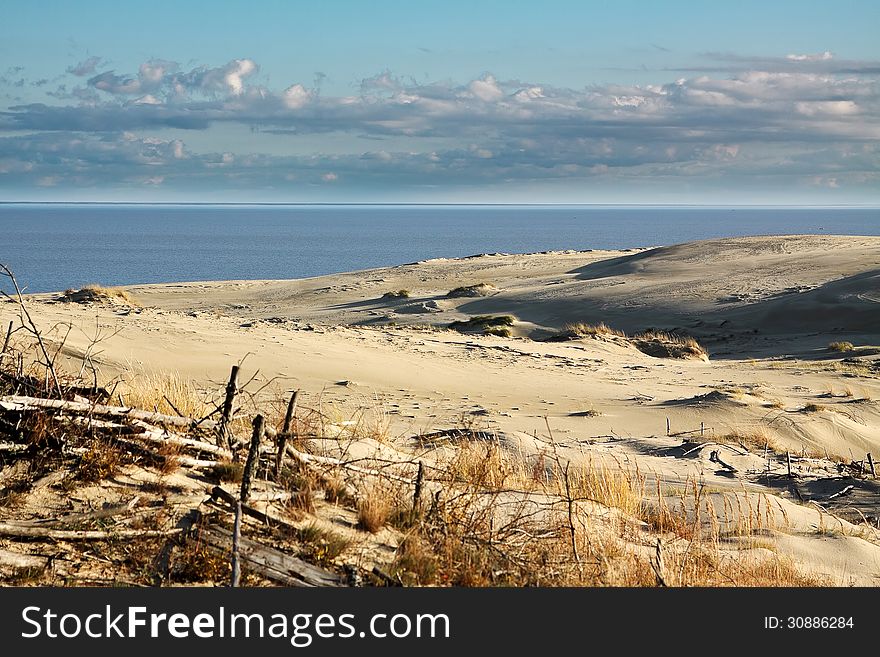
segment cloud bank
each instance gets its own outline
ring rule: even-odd
[[[628,188],[662,185],[732,187],[771,185],[788,190],[819,188],[876,197],[880,182],[880,63],[838,60],[832,52],[793,53],[779,59],[710,55],[719,66],[691,70],[689,75],[648,85],[613,85],[561,88],[535,81],[501,80],[488,73],[463,82],[443,81],[421,84],[386,71],[358,82],[353,95],[323,95],[317,74],[311,86],[297,80],[273,89],[261,80],[258,62],[243,57],[219,66],[186,69],[177,62],[151,58],[133,72],[101,71],[102,59],[93,56],[66,69],[79,82],[49,91],[45,102],[13,103],[0,112],[0,190],[42,187],[150,187],[201,190],[213,187],[290,191],[292,195],[305,186],[354,190],[435,190],[445,188],[487,188],[549,181]],[[224,131],[242,126],[256,133],[268,133],[290,146],[290,155],[239,145],[237,151],[189,148],[179,132],[213,136],[222,143]],[[347,142],[349,152],[328,154],[299,144],[317,135]]]

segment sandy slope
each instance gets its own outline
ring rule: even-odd
[[[503,433],[511,445],[528,456],[547,448],[551,436],[565,455],[578,459],[605,458],[640,469],[672,487],[697,478],[713,491],[752,495],[769,492],[790,526],[777,543],[800,561],[847,582],[880,584],[880,548],[863,537],[815,531],[823,523],[815,506],[796,505],[799,496],[855,518],[853,507],[877,521],[878,485],[870,480],[854,480],[856,488],[845,498],[828,499],[845,485],[832,461],[795,458],[796,481],[766,475],[782,471],[784,459],[755,446],[682,449],[682,436],[722,437],[734,433],[758,436],[795,452],[861,460],[868,451],[880,458],[880,384],[872,348],[841,354],[826,349],[831,340],[848,340],[858,345],[880,344],[880,238],[807,236],[716,240],[641,251],[487,255],[463,259],[440,259],[388,268],[294,281],[245,281],[128,287],[142,309],[57,303],[52,295],[35,296],[34,314],[44,326],[67,321],[75,327],[64,348],[73,364],[99,328],[107,337],[96,350],[103,377],[132,376],[139,363],[156,370],[169,369],[219,387],[232,364],[246,355],[245,370],[276,381],[278,389],[302,388],[307,404],[338,408],[340,417],[351,417],[361,407],[388,426],[403,448],[412,435],[472,421]],[[709,362],[652,358],[622,340],[540,341],[572,321],[603,322],[629,331],[682,328],[701,339],[713,356]],[[515,337],[474,336],[434,328],[475,314],[513,314]],[[446,298],[453,286],[491,283],[498,289],[486,297]],[[738,471],[732,473],[709,458],[714,449]],[[409,289],[408,299],[383,299],[385,291]],[[14,308],[2,305],[0,320],[7,322]]]

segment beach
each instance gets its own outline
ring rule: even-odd
[[[27,301],[35,321],[57,342],[65,325],[60,367],[79,372],[85,354],[102,384],[114,382],[123,403],[127,384],[147,375],[170,373],[205,390],[221,390],[234,363],[259,395],[282,397],[298,389],[300,405],[332,418],[337,442],[321,452],[431,459],[433,450],[412,440],[463,427],[495,436],[514,457],[528,464],[550,452],[572,463],[639,471],[655,497],[698,485],[709,504],[725,509],[733,498],[762,514],[761,549],[783,554],[801,568],[839,585],[876,585],[880,576],[880,545],[877,540],[877,480],[865,472],[854,475],[855,461],[867,470],[866,454],[880,459],[880,347],[880,237],[786,236],[721,239],[648,249],[501,254],[424,261],[384,268],[297,280],[202,282],[125,286],[132,303],[119,299],[70,300],[59,293],[31,295]],[[754,549],[754,535],[738,534],[725,538],[725,549]],[[0,304],[2,327],[17,316],[14,304]],[[686,347],[684,336],[694,338],[699,348]]]

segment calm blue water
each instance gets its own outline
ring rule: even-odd
[[[52,291],[94,282],[107,285],[202,280],[295,278],[405,263],[433,257],[456,257],[488,252],[530,252],[548,250],[623,248],[660,245],[725,236],[810,233],[880,235],[880,208],[853,209],[542,206],[154,206],[102,205],[9,205],[0,205],[0,262],[12,267],[21,283],[33,292]]]

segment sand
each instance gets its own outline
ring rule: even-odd
[[[103,379],[132,378],[141,370],[171,371],[219,390],[231,365],[244,359],[243,372],[274,391],[301,389],[304,404],[332,409],[344,420],[365,409],[402,447],[410,436],[469,423],[496,432],[523,454],[536,454],[553,441],[566,457],[578,460],[604,459],[624,467],[636,467],[667,487],[698,480],[714,495],[764,496],[786,519],[785,531],[767,540],[798,563],[845,584],[880,584],[880,548],[876,533],[861,522],[861,513],[876,525],[880,503],[876,479],[842,479],[844,464],[863,459],[868,451],[880,457],[880,360],[880,241],[875,237],[788,236],[724,239],[642,250],[498,254],[428,261],[300,280],[199,282],[126,287],[139,305],[61,302],[57,293],[30,297],[33,316],[43,326],[72,325],[64,350],[67,367],[75,368],[96,334],[103,339],[89,352]],[[656,358],[637,349],[630,339],[608,335],[565,341],[546,341],[572,322],[603,323],[631,334],[649,329],[687,332],[708,349],[709,359]],[[512,315],[511,337],[459,333],[445,328],[451,322],[481,315]],[[832,536],[821,512],[812,501],[846,519]],[[797,479],[770,477],[784,471],[786,450],[792,452]],[[480,285],[479,296],[448,297],[454,287]],[[0,304],[3,326],[15,315],[12,304]],[[834,352],[829,343],[853,342],[854,351]],[[699,438],[708,444],[691,449],[682,440]],[[855,481],[855,487],[847,496],[829,497]],[[407,298],[382,296],[407,289]]]

